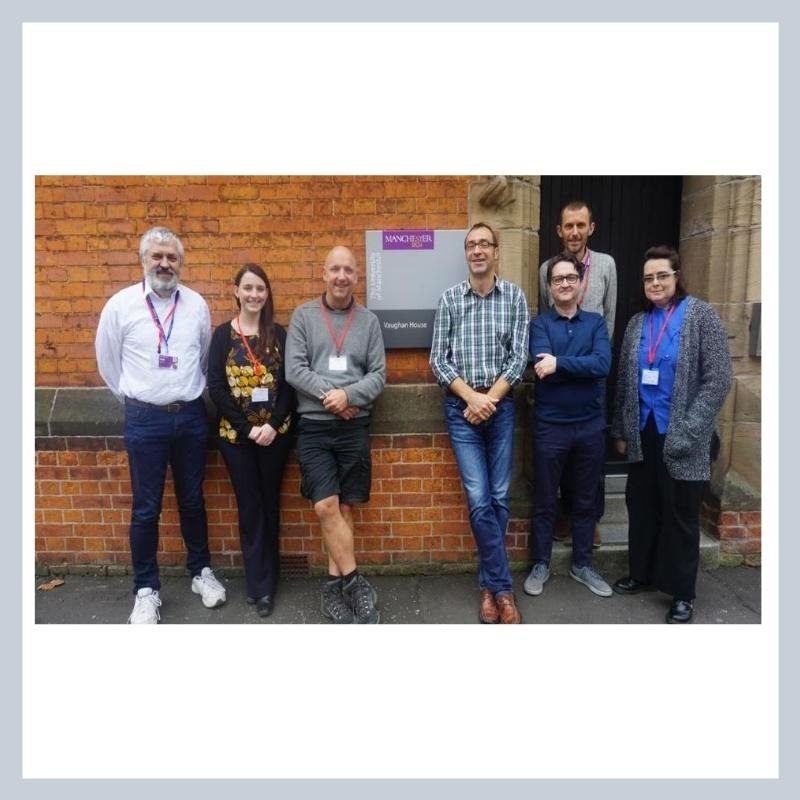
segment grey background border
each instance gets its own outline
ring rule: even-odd
[[[784,1],[704,3],[678,1],[653,6],[639,2],[589,2],[574,0],[568,5],[534,9],[527,3],[499,0],[489,5],[469,0],[434,8],[429,0],[408,0],[394,8],[371,2],[301,2],[264,9],[253,3],[231,0],[223,5],[197,0],[188,13],[181,4],[142,0],[136,4],[114,5],[98,2],[16,2],[6,2],[0,14],[0,57],[3,68],[3,104],[8,122],[4,127],[2,209],[10,239],[6,302],[2,322],[4,337],[13,350],[22,329],[23,282],[13,280],[15,265],[22,263],[21,229],[21,24],[28,21],[400,21],[676,21],[712,21],[779,22],[781,91],[780,222],[787,231],[798,218],[798,202],[792,190],[797,178],[796,143],[800,138],[787,75],[799,73],[794,45],[798,14]],[[132,798],[146,795],[201,798],[266,791],[277,797],[303,797],[321,792],[330,798],[351,797],[355,791],[367,797],[406,798],[410,795],[471,798],[498,792],[545,792],[547,796],[562,797],[589,791],[596,797],[627,797],[670,798],[678,794],[718,794],[730,798],[758,796],[765,798],[797,796],[800,786],[797,753],[799,708],[796,676],[800,674],[795,616],[798,604],[793,566],[798,563],[798,540],[789,534],[781,539],[780,781],[626,781],[512,780],[506,781],[414,780],[401,782],[362,780],[332,781],[129,781],[81,780],[57,782],[21,779],[21,592],[33,584],[17,569],[22,560],[20,529],[22,488],[19,466],[23,447],[30,447],[30,438],[21,429],[14,445],[4,448],[0,496],[7,518],[2,622],[10,656],[3,663],[3,746],[0,750],[0,781],[3,789],[21,798],[79,794],[85,798]],[[782,347],[790,346],[797,335],[791,324],[789,303],[798,296],[798,271],[789,266],[781,270]],[[779,455],[780,489],[779,516],[789,527],[795,516],[789,504],[792,490],[792,454],[787,446]],[[782,395],[788,405],[797,396],[796,361],[794,357],[784,363]],[[21,417],[20,391],[5,395],[2,407],[10,430]],[[787,411],[780,414],[781,441],[797,441],[797,423]],[[684,741],[674,743],[676,760],[682,748],[705,746],[688,735]]]

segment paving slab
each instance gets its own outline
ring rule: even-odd
[[[322,578],[288,578],[280,581],[273,614],[267,618],[258,617],[253,606],[246,604],[244,578],[222,578],[229,598],[225,606],[208,610],[191,590],[189,577],[166,577],[162,579],[161,624],[330,624],[321,614],[319,606]],[[520,571],[513,574],[519,607],[525,624],[662,624],[671,598],[658,592],[600,598],[565,574],[553,574],[539,597],[526,596],[521,588],[526,574]],[[478,624],[478,581],[473,573],[442,576],[369,576],[378,593],[383,624]],[[66,574],[64,584],[48,591],[35,589],[35,622],[41,624],[125,624],[133,604],[130,576],[98,576]],[[759,624],[761,619],[761,568],[743,566],[700,571],[698,579],[694,621],[700,624]],[[609,572],[604,576],[610,583],[621,575]],[[46,584],[50,578],[38,577],[35,586]]]

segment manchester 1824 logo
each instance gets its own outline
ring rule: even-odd
[[[384,230],[382,234],[383,250],[434,249],[434,230]]]

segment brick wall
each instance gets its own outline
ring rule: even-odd
[[[446,434],[372,435],[373,473],[371,502],[355,508],[357,560],[373,569],[435,571],[449,564],[462,568],[474,562],[476,557],[457,467]],[[36,550],[38,563],[46,568],[64,566],[70,569],[92,567],[121,572],[129,566],[128,528],[131,504],[127,460],[120,437],[74,437],[40,437],[36,457]],[[317,522],[310,504],[298,494],[299,469],[292,453],[284,478],[280,552],[291,569],[303,571],[327,566]],[[209,521],[209,540],[214,566],[237,569],[241,567],[236,506],[225,467],[217,451],[210,451],[204,488]],[[173,490],[168,482],[162,513],[159,564],[183,569],[185,554]],[[527,520],[512,521],[508,541],[511,560],[526,560]]]
[[[257,176],[253,177],[196,176],[182,177],[146,176],[101,177],[41,176],[36,179],[36,386],[96,386],[102,383],[96,371],[93,342],[98,317],[107,299],[119,289],[142,278],[138,257],[138,240],[152,225],[166,225],[180,234],[187,253],[183,280],[204,295],[210,305],[214,326],[233,315],[231,284],[236,269],[248,260],[263,265],[273,285],[277,321],[286,324],[294,307],[321,292],[321,266],[328,250],[335,244],[349,245],[363,265],[365,230],[407,227],[454,229],[467,227],[467,196],[470,177]],[[432,382],[426,351],[401,350],[388,353],[387,364],[389,383]],[[362,280],[356,291],[357,300],[365,302],[366,284]]]
[[[721,562],[734,565],[741,563],[760,564],[761,546],[761,511],[745,510],[721,510],[719,500],[708,496],[701,510],[701,527],[720,541]]]

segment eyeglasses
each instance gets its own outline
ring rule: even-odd
[[[495,243],[485,239],[481,239],[476,241],[470,241],[465,244],[465,251],[471,252],[478,248],[485,250],[496,246]]]
[[[647,285],[652,284],[656,279],[660,283],[667,281],[671,277],[675,276],[678,271],[673,271],[671,272],[660,272],[643,276],[643,283]]]
[[[559,286],[565,283],[572,285],[577,284],[580,279],[578,275],[574,273],[566,275],[560,276],[555,276],[551,278],[550,283],[555,286]]]

